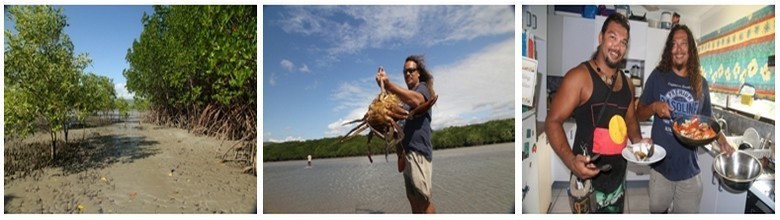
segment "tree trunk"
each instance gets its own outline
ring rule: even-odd
[[[68,135],[69,131],[68,126],[68,122],[66,122],[63,127],[65,142],[67,145],[68,141]]]
[[[50,131],[50,135],[52,139],[51,150],[51,160],[54,160],[56,156],[56,132]]]

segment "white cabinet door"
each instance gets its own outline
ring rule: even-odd
[[[734,193],[727,190],[721,186],[716,174],[713,173],[712,164],[714,159],[711,155],[701,148],[699,148],[698,159],[699,159],[698,163],[701,170],[701,179],[703,187],[701,203],[700,204],[700,213],[714,213],[721,214],[728,213],[732,214],[739,213],[739,214],[744,213],[747,191]]]
[[[549,26],[548,41],[548,76],[563,76],[571,69],[577,66],[582,62],[587,61],[596,50],[593,46],[596,39],[593,36],[594,23],[593,19],[556,15],[548,17]]]
[[[644,75],[643,82],[646,82],[650,74],[655,68],[660,61],[661,57],[669,31],[669,30],[653,28],[647,28],[646,33],[647,33],[646,38],[645,62]]]
[[[713,178],[712,168],[712,164],[713,158],[711,155],[701,148],[699,148],[698,153],[698,163],[701,171],[702,191],[702,196],[700,204],[700,213],[716,213],[717,204],[718,188],[718,184],[717,180]]]
[[[552,182],[568,182],[570,177],[571,172],[565,165],[558,155],[553,151],[555,150],[550,149],[550,153],[552,170]],[[572,146],[574,138],[574,135],[576,131],[576,123],[572,122],[564,122],[563,126],[564,130],[569,146]]]
[[[522,20],[523,29],[535,35],[540,38],[545,39],[547,38],[547,5],[522,5],[523,13],[523,22]]]

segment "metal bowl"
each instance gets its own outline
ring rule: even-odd
[[[728,190],[739,192],[748,190],[755,179],[761,175],[762,171],[761,163],[758,159],[751,155],[742,151],[736,151],[731,154],[721,153],[714,158],[713,169],[721,181],[721,185],[725,185]]]
[[[694,116],[698,117],[701,123],[708,123],[715,133],[716,135],[710,138],[704,139],[692,139],[682,135],[676,130],[672,128],[674,134],[680,142],[689,146],[700,146],[705,145],[711,143],[716,140],[721,130],[720,125],[716,121],[709,117],[701,115],[680,115],[673,120],[678,124],[681,124],[688,120],[692,119]]]

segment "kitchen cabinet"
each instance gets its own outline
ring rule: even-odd
[[[548,29],[547,8],[549,6],[543,5],[522,5],[523,13],[522,17],[523,31],[528,34],[527,37],[532,37],[535,43],[534,47],[535,55],[534,59],[538,61],[537,72],[540,73],[540,91],[538,95],[537,103],[534,103],[538,110],[536,118],[537,121],[544,121],[547,114],[547,84],[548,62],[547,33]]]
[[[716,213],[720,214],[727,213],[744,213],[745,207],[745,203],[747,196],[747,191],[736,193],[731,192],[721,187],[717,175],[713,173],[712,165],[715,158],[704,148],[700,147],[698,151],[698,163],[701,170],[702,193],[702,197],[700,205],[700,213]]]
[[[570,177],[571,172],[565,165],[562,161],[552,149],[551,150],[550,158],[552,169],[552,181],[559,182],[568,182]],[[576,123],[572,121],[570,122],[563,122],[563,127],[567,142],[571,147],[574,139],[574,135],[576,131]]]
[[[646,52],[646,44],[648,25],[646,22],[629,20],[630,32],[628,49],[627,50],[627,54],[625,55],[625,59],[639,60],[645,60]],[[594,29],[594,39],[596,39],[592,44],[595,49],[598,45],[598,36],[607,17],[601,16],[596,16],[595,20]]]
[[[593,35],[595,20],[586,18],[558,15],[552,15],[548,17],[549,30],[548,28],[548,70],[547,74],[550,76],[558,76],[563,77],[569,70],[583,62],[589,60],[591,56],[596,50],[593,45],[596,39]]]
[[[532,34],[540,38],[547,39],[547,5],[522,5],[523,12],[522,19],[523,25],[523,29]]]
[[[645,66],[644,71],[643,82],[646,82],[651,73],[655,68],[660,61],[665,44],[666,39],[668,36],[669,30],[664,29],[652,28],[647,28],[646,33],[646,45]]]

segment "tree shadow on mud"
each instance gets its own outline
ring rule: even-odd
[[[77,173],[92,169],[99,169],[117,163],[131,163],[136,160],[145,158],[160,153],[160,148],[151,146],[160,143],[156,141],[149,141],[144,137],[132,137],[116,135],[102,135],[100,136],[90,137],[83,141],[71,144],[59,151],[54,163],[55,167],[60,167],[65,175],[70,174]]]
[[[4,195],[4,214],[9,214],[10,202],[14,199],[19,197],[12,195],[14,194],[10,194],[8,195]]]
[[[83,172],[88,170],[103,168],[116,163],[131,163],[136,160],[145,158],[161,153],[160,147],[153,146],[160,142],[146,140],[146,137],[132,137],[121,135],[95,135],[88,138],[75,140],[67,144],[61,140],[57,142],[56,156],[54,160],[50,160],[51,142],[45,141],[32,143],[10,149],[6,147],[5,156],[5,177],[12,176],[12,179],[32,175],[35,179],[40,178],[42,168],[61,168],[62,175],[66,175]]]

